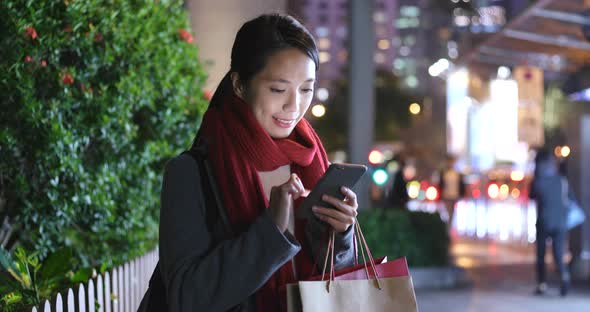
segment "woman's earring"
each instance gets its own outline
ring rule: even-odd
[[[237,87],[234,92],[241,98],[243,98],[243,91],[241,87]]]
[[[243,99],[243,87],[239,81],[238,76],[236,72],[234,72],[231,74],[232,84],[233,90],[235,94],[239,97]]]

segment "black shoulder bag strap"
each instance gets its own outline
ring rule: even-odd
[[[207,145],[203,139],[198,138],[196,143],[192,148],[182,153],[190,154],[197,163],[201,177],[201,182],[203,186],[203,194],[205,194],[205,209],[204,213],[206,217],[206,223],[210,231],[212,232],[217,229],[215,227],[220,221],[222,229],[222,234],[220,240],[233,236],[234,234],[231,228],[228,217],[223,204],[214,176],[213,170],[208,160]]]

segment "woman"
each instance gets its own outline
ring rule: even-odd
[[[537,251],[536,264],[537,280],[538,284],[535,290],[536,294],[541,295],[545,293],[547,288],[545,275],[546,275],[545,261],[546,243],[549,237],[551,238],[554,262],[560,278],[560,293],[563,297],[567,295],[569,284],[569,273],[566,265],[563,260],[564,248],[566,241],[567,230],[566,225],[567,211],[564,201],[564,196],[572,198],[572,194],[563,194],[564,178],[559,174],[558,170],[557,161],[549,151],[542,149],[537,154],[535,160],[535,175],[531,185],[530,198],[535,200],[537,205],[536,242]]]
[[[170,311],[276,311],[284,309],[285,285],[318,273],[315,263],[321,263],[322,251],[325,247],[328,226],[336,232],[336,269],[354,263],[353,228],[357,207],[356,195],[350,189],[341,189],[346,198],[344,202],[332,197],[323,199],[338,209],[314,206],[314,213],[318,220],[298,221],[293,216],[298,207],[295,202],[312,189],[329,165],[326,154],[316,133],[303,117],[311,102],[318,64],[318,52],[311,34],[292,17],[274,14],[261,16],[244,24],[237,33],[231,55],[231,68],[218,87],[204,116],[195,144],[204,142],[217,189],[233,235],[223,240],[215,239],[214,234],[218,229],[208,229],[203,213],[208,207],[202,207],[213,194],[206,192],[201,185],[198,165],[190,156],[183,154],[171,160],[166,166],[161,197],[160,249],[160,265]]]

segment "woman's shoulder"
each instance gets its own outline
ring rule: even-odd
[[[186,176],[187,174],[194,175],[199,169],[195,158],[188,153],[182,153],[168,160],[165,166],[165,175],[182,176]]]

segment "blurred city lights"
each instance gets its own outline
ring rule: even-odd
[[[454,21],[455,25],[460,27],[464,27],[469,25],[471,21],[469,17],[470,16],[461,15],[459,16],[455,16]]]
[[[449,81],[448,83],[452,85],[464,86],[468,85],[469,81],[469,74],[467,70],[465,69],[461,69],[452,73],[449,77]]]
[[[456,59],[458,56],[458,50],[456,49],[449,49],[448,54],[449,57],[453,59]]]
[[[500,66],[498,69],[497,73],[497,77],[500,79],[506,79],[510,77],[511,72],[509,68],[505,66]]]
[[[378,41],[378,45],[379,49],[384,50],[385,50],[389,49],[390,45],[390,41],[385,39],[382,39]]]
[[[387,149],[382,152],[383,154],[384,159],[385,159],[389,160],[393,158],[393,154],[394,154],[392,150],[391,149]]]
[[[324,105],[322,104],[317,104],[312,107],[312,115],[318,118],[320,118],[324,116],[326,112],[326,109]]]
[[[416,175],[416,167],[412,165],[407,165],[407,166],[403,168],[403,175],[406,180],[413,180]]]
[[[383,169],[378,169],[374,171],[373,176],[373,180],[375,183],[376,184],[380,186],[386,183],[388,179],[388,175],[386,171]]]
[[[512,197],[515,199],[517,199],[520,195],[520,190],[516,188],[514,188],[511,193]]]
[[[499,187],[497,184],[493,183],[488,186],[488,196],[493,199],[495,199],[498,197],[499,193]]]
[[[564,157],[564,158],[569,156],[571,151],[569,147],[567,146],[563,146],[561,149],[561,156]]]
[[[387,165],[387,171],[390,172],[394,172],[398,170],[399,169],[399,165],[397,161],[390,161]],[[388,159],[387,158],[389,157],[385,157],[386,155],[384,154],[384,158]]]
[[[408,56],[409,55],[411,51],[409,47],[405,46],[402,46],[399,50],[400,55],[404,56]]]
[[[561,157],[561,146],[556,146],[554,149],[554,153],[556,157]]]
[[[318,88],[316,92],[316,96],[318,100],[322,101],[326,101],[328,99],[329,95],[329,93],[327,89],[325,88]]]
[[[523,180],[524,178],[524,172],[520,171],[512,171],[510,176],[512,181],[518,182]]]
[[[406,84],[411,88],[414,88],[418,86],[419,82],[416,76],[413,75],[409,75],[405,80]]]
[[[326,38],[320,38],[318,41],[318,48],[322,50],[328,50],[330,47],[330,43],[331,45],[330,39]]]
[[[420,192],[420,183],[417,181],[412,181],[407,184],[407,186],[408,196],[413,199],[415,199],[419,196]]]
[[[435,77],[440,75],[441,74],[450,67],[450,63],[447,59],[443,58],[441,58],[436,62],[429,67],[428,72],[431,76]]]
[[[379,52],[376,52],[374,56],[374,61],[377,63],[381,64],[385,62],[386,58],[384,54]]]
[[[536,209],[534,200],[525,205],[515,202],[490,202],[466,200],[462,200],[456,203],[454,220],[452,227],[461,235],[465,235],[480,238],[490,238],[492,243],[488,248],[488,252],[492,255],[496,252],[495,243],[496,239],[515,242],[523,242],[527,240],[530,242],[535,242]],[[460,243],[455,247],[463,248]],[[513,192],[513,195],[518,192]]]
[[[319,57],[320,63],[324,63],[329,62],[331,57],[329,53],[327,52],[319,52]]]
[[[427,188],[426,194],[426,198],[429,200],[433,201],[437,199],[438,195],[438,191],[435,186],[431,186]]]
[[[509,186],[506,184],[504,184],[500,186],[499,191],[499,195],[501,199],[506,199],[508,197],[509,193]]]
[[[518,112],[519,108],[518,85],[516,81],[512,80],[505,80],[495,79],[490,82],[491,110],[490,113],[497,116],[494,127],[493,136],[488,136],[493,142],[494,150],[496,159],[510,160],[516,163],[518,159],[523,157],[523,153],[526,154],[526,150],[518,149],[517,147],[519,139],[518,136]]]
[[[472,194],[473,198],[477,198],[476,199],[480,197],[481,195],[481,191],[478,189],[474,189],[472,192]]]
[[[409,110],[411,114],[416,115],[420,113],[421,109],[420,105],[417,103],[413,103],[409,105]]]
[[[329,35],[330,31],[331,30],[324,26],[316,28],[316,32],[317,36],[321,37],[325,37]]]
[[[371,164],[378,164],[382,163],[384,159],[383,155],[380,151],[376,150],[372,150],[369,154],[369,155],[368,159]]]
[[[425,191],[421,189],[420,191],[419,189],[419,194],[417,199],[420,200],[424,200],[426,198],[425,195]]]
[[[590,88],[588,88],[581,91],[574,93],[569,96],[570,100],[575,101],[590,101]]]

